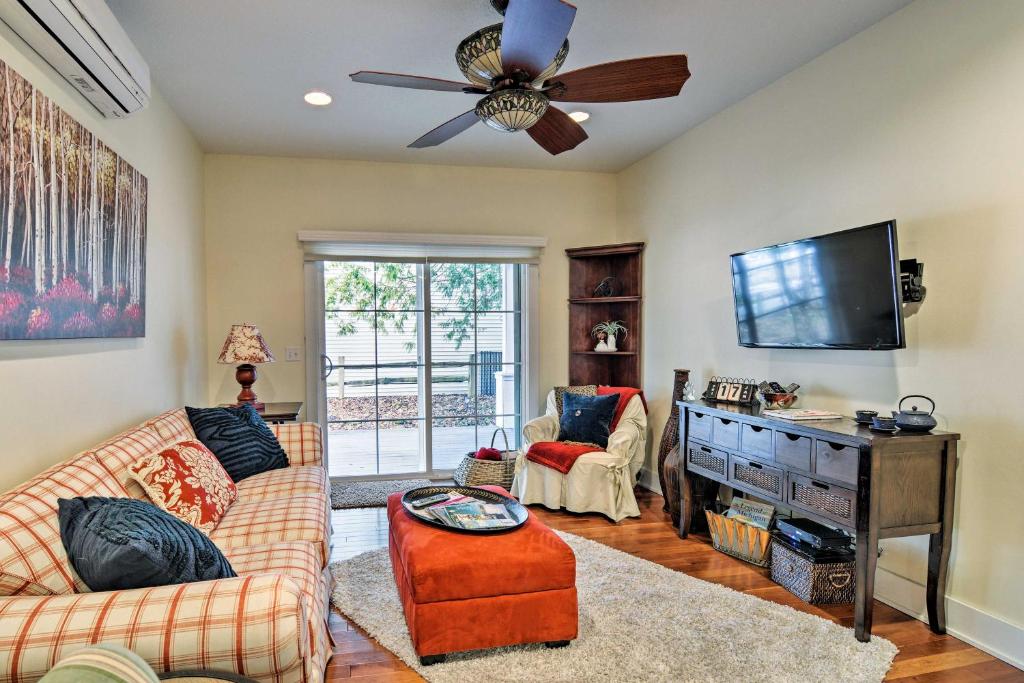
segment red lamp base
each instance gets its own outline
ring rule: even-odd
[[[257,378],[257,371],[255,365],[247,363],[239,365],[236,369],[235,378],[242,388],[236,399],[238,405],[247,404],[252,405],[257,411],[261,411],[266,407],[264,403],[258,401],[256,393],[251,388]]]

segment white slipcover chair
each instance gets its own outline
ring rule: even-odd
[[[548,394],[545,415],[528,422],[523,429],[524,447],[517,459],[516,473],[511,492],[524,504],[541,504],[550,509],[564,509],[574,512],[599,512],[617,522],[627,517],[641,516],[633,490],[646,453],[647,429],[647,416],[640,396],[635,396],[630,399],[615,430],[610,436],[606,450],[586,453],[579,457],[567,474],[526,459],[526,453],[531,443],[557,441],[560,423],[553,391]]]

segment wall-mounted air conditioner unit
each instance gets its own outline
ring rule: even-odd
[[[70,83],[106,117],[123,118],[144,108],[149,103],[151,88],[148,66],[103,0],[0,0],[0,18]]]

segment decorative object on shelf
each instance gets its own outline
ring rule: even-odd
[[[718,402],[745,405],[753,405],[756,401],[757,384],[751,379],[742,379],[713,376],[710,381],[702,397],[706,400]]]
[[[628,331],[621,320],[605,321],[596,324],[591,331],[591,335],[599,341],[594,350],[598,352],[613,352],[617,351],[617,339],[620,335],[623,339],[628,335]]]
[[[519,452],[510,448],[507,434],[504,429],[500,427],[493,432],[490,448],[482,448],[477,451],[467,453],[453,474],[453,479],[459,486],[471,486],[494,485],[501,486],[507,490],[511,487],[515,472],[515,463]],[[499,431],[502,435],[504,442],[504,450],[499,450],[494,447]],[[481,458],[481,452],[492,457]],[[493,453],[497,453],[497,458],[493,458]]]
[[[697,399],[693,391],[693,386],[692,382],[686,380],[684,387],[684,393],[683,400],[692,401]]]
[[[769,393],[765,394],[760,394],[766,409],[788,409],[795,403],[798,397],[793,393]]]
[[[594,384],[642,388],[643,292],[643,242],[569,248],[565,250],[568,262],[568,326],[566,330],[568,345],[568,385]],[[595,351],[591,330],[598,321],[618,321],[630,331],[628,340],[624,345],[620,337],[616,344],[629,350],[616,353]],[[606,277],[615,277],[614,295],[610,297],[594,297],[594,288]]]
[[[596,298],[605,298],[615,296],[618,290],[616,286],[618,278],[614,276],[607,276],[601,280],[599,284],[594,288],[593,295]]]
[[[0,257],[0,340],[144,337],[148,179],[7,64],[0,62],[0,98],[4,98],[4,138],[1,165],[5,191],[4,225]]]
[[[870,430],[885,433],[895,433],[897,430],[897,423],[894,417],[879,416],[874,416]]]
[[[878,412],[873,410],[857,410],[855,413],[855,420],[858,424],[865,425],[871,425],[874,417],[878,415]]]
[[[856,562],[854,552],[848,549],[838,549],[816,550],[806,544],[788,541],[785,536],[776,534],[771,541],[771,579],[810,604],[842,604],[854,602],[856,585]]]
[[[669,513],[673,525],[678,527],[680,507],[679,474],[679,432],[678,428],[679,410],[677,402],[683,400],[686,389],[690,386],[688,369],[674,369],[674,376],[670,416],[664,428],[658,451],[658,466],[659,480],[664,500],[663,510]]]
[[[919,395],[909,395],[902,398],[898,405],[898,411],[892,411],[896,427],[905,432],[918,432],[922,433],[929,432],[937,426],[937,422],[933,415],[935,408],[935,402],[927,396]],[[926,400],[932,405],[929,412],[920,411],[917,406],[913,405],[910,411],[903,410],[903,405],[906,399],[919,398]]]
[[[792,383],[785,387],[775,381],[762,381],[758,386],[759,393],[766,409],[788,409],[797,401],[796,391],[800,388],[800,384]]]
[[[275,362],[274,357],[257,327],[251,323],[233,324],[224,343],[218,361],[222,364],[240,363],[236,369],[236,380],[241,386],[241,390],[237,398],[238,404],[249,404],[258,410],[263,410],[264,404],[258,401],[255,393],[251,388],[257,379],[256,364]]]

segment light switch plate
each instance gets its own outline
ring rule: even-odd
[[[285,351],[286,355],[286,361],[301,361],[301,351],[300,347],[286,347]]]

